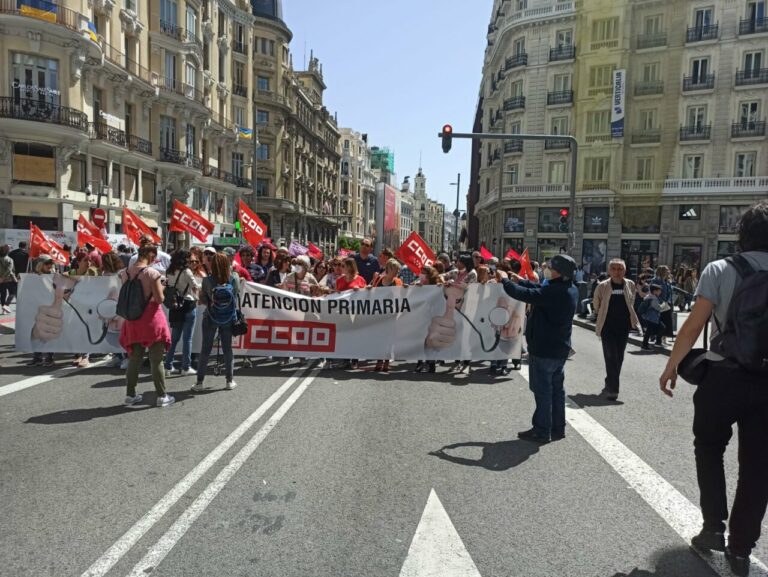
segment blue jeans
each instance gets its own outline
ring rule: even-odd
[[[182,370],[189,370],[191,362],[191,349],[193,332],[196,318],[196,308],[193,308],[185,314],[183,325],[178,325],[172,326],[171,345],[167,352],[165,359],[165,368],[170,371],[173,367],[173,361],[178,342],[183,338],[182,345]]]
[[[197,377],[197,382],[200,383],[204,382],[209,357],[212,350],[217,331],[220,339],[220,345],[223,351],[225,363],[224,370],[227,383],[233,380],[234,360],[232,348],[232,325],[227,325],[221,326],[217,325],[211,320],[207,314],[204,314],[202,328],[202,345],[198,362]]]
[[[529,354],[529,386],[535,397],[536,408],[532,419],[532,423],[535,433],[547,437],[553,434],[563,434],[565,429],[565,409],[564,368],[566,359],[547,358],[534,356]]]

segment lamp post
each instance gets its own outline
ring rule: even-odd
[[[458,238],[458,223],[460,215],[459,207],[460,191],[461,175],[459,172],[457,175],[457,181],[454,183],[449,183],[456,186],[456,207],[453,213],[454,217],[454,250],[458,251],[459,247]]]

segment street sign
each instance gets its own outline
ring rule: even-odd
[[[105,226],[107,216],[105,210],[101,208],[91,208],[91,220],[97,227],[101,229]]]

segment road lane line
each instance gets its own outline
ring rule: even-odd
[[[160,539],[135,566],[129,575],[131,577],[145,577],[157,567],[237,472],[307,389],[319,373],[321,369],[315,368],[304,380],[247,443],[220,472],[216,477],[185,511],[178,518]]]
[[[89,367],[84,368],[76,367],[63,368],[50,373],[46,373],[25,379],[6,385],[0,387],[0,397],[29,388],[52,381],[59,378],[64,377],[75,372],[86,370],[88,368],[97,368],[107,364],[108,360],[103,360],[90,363]]]
[[[649,465],[627,447],[598,422],[584,409],[567,396],[566,415],[566,422],[588,442],[592,447],[687,544],[701,529],[703,520],[700,510],[671,484],[660,475]],[[695,552],[721,576],[728,577],[732,575],[726,560],[722,554],[705,555]],[[750,577],[768,577],[768,566],[752,555]],[[521,368],[521,375],[528,381],[529,369],[526,362]]]
[[[253,425],[302,377],[306,369],[301,367],[291,377],[212,451],[191,471],[169,491],[140,519],[123,535],[98,559],[83,573],[81,577],[103,577],[167,512]]]

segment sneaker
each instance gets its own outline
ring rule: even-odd
[[[43,360],[44,359],[40,358],[38,359],[34,359],[28,362],[27,364],[28,366],[37,367],[43,366]]]
[[[48,357],[50,358],[47,358],[43,361],[42,366],[46,367],[50,367],[55,365],[53,357]]]
[[[125,359],[122,359],[119,366],[121,370],[125,370],[127,369],[129,364],[129,359],[127,358],[123,358]]]
[[[175,399],[174,397],[167,394],[163,397],[159,397],[157,400],[157,407],[166,407],[174,404],[175,403]]]
[[[182,376],[193,376],[197,375],[197,371],[195,369],[189,368],[187,369],[181,370],[179,374]]]
[[[203,383],[199,382],[192,386],[190,390],[195,393],[200,393],[204,391],[204,387]]]
[[[566,435],[564,431],[559,432],[555,432],[553,431],[551,435],[551,441],[557,441],[562,440],[566,438]]]
[[[723,532],[719,532],[702,529],[702,531],[691,539],[691,545],[697,550],[706,552],[713,551],[717,551],[724,552],[726,548],[725,545],[725,537]]]
[[[540,444],[548,444],[551,440],[549,436],[545,436],[538,433],[533,429],[528,429],[530,430],[519,432],[517,437],[522,440],[531,441]]]
[[[226,384],[225,389],[227,390],[231,390],[237,387],[237,383],[234,381],[228,381]]]
[[[2,309],[4,314],[11,314],[11,309],[7,306],[3,306]]]
[[[142,401],[143,398],[141,394],[136,394],[136,395],[132,397],[130,396],[126,396],[124,400],[124,406],[130,406],[138,403]]]
[[[322,369],[325,368],[326,364],[326,360],[324,359],[320,359],[317,364],[316,368],[318,369]]]
[[[750,557],[748,553],[736,553],[729,547],[725,547],[725,556],[732,572],[739,577],[748,577],[750,570]]]
[[[250,368],[252,367],[252,363],[251,359],[246,357],[246,358],[243,359],[243,368]]]
[[[72,360],[71,365],[76,367],[79,366],[80,363],[82,359],[82,356],[78,355]]]
[[[88,357],[82,357],[79,362],[78,365],[79,368],[86,368],[90,366],[90,362]]]
[[[608,389],[604,388],[601,392],[599,396],[604,399],[610,401],[615,401],[617,400],[619,395],[617,392],[609,391]]]

